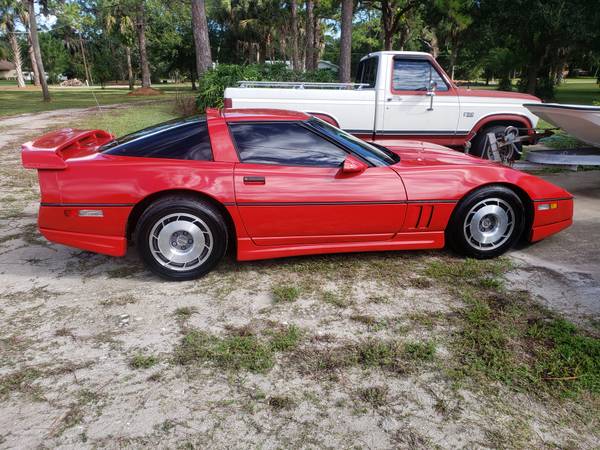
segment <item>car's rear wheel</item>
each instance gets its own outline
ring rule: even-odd
[[[136,245],[143,260],[149,269],[162,277],[172,280],[187,280],[199,277],[207,273],[217,264],[224,254],[227,247],[227,227],[221,214],[210,202],[183,196],[170,196],[161,199],[149,206],[140,217],[136,229]]]
[[[485,259],[495,257],[504,253],[513,246],[523,232],[525,215],[523,203],[516,193],[504,186],[488,186],[473,192],[460,202],[453,214],[446,232],[446,239],[451,248],[464,255],[480,259]]]
[[[479,157],[483,159],[493,159],[493,154],[491,146],[488,144],[487,137],[488,133],[493,133],[500,137],[504,133],[507,127],[506,125],[493,125],[480,130],[472,140],[469,152],[471,155]],[[519,159],[522,148],[522,143],[517,143],[513,144],[518,152],[513,152],[512,159]]]

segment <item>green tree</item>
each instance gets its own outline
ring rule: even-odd
[[[23,75],[23,67],[20,44],[19,45],[16,29],[16,23],[23,5],[15,0],[0,0],[0,32],[6,35],[11,50],[6,52],[7,54],[15,65],[17,85],[20,88],[26,87]]]

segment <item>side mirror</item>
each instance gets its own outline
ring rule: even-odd
[[[437,82],[433,80],[430,80],[429,83],[428,87],[428,91],[426,95],[430,97],[430,103],[429,107],[426,111],[433,111],[433,97],[436,95],[435,92],[437,88]]]
[[[365,163],[359,160],[352,155],[348,155],[344,161],[341,169],[341,173],[345,175],[357,174],[361,173],[366,170],[367,166]]]
[[[433,96],[437,88],[437,82],[433,80],[430,80],[428,86],[428,94]]]

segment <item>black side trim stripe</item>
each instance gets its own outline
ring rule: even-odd
[[[320,206],[343,205],[375,205],[398,204],[420,204],[443,203],[448,203],[453,204],[458,202],[455,200],[413,200],[409,201],[351,201],[313,202],[238,202],[237,206],[250,206],[248,207],[257,206]]]
[[[470,134],[470,130],[463,130],[455,131],[451,130],[445,131],[432,131],[410,130],[377,130],[374,134],[378,136],[395,135],[402,136],[400,135],[414,136],[412,135],[429,136],[462,136]],[[343,130],[347,132],[353,134],[373,134],[373,130],[347,129]]]
[[[458,202],[457,200],[407,200],[405,201],[351,201],[313,202],[237,202],[224,202],[223,206],[304,206],[302,205],[313,206],[342,205],[365,205],[406,204],[454,204]],[[132,203],[123,204],[119,203],[54,203],[42,202],[40,206],[51,207],[75,207],[79,208],[124,207],[131,207],[136,205]],[[563,200],[572,199],[570,198],[558,198],[552,199],[533,200],[536,202]]]
[[[454,204],[458,203],[458,200],[408,200],[404,203],[413,204],[428,204],[437,203],[450,204]]]
[[[40,206],[55,207],[131,207],[136,205],[133,203],[125,203],[127,204],[119,203],[50,203],[42,202]]]
[[[571,200],[575,198],[573,197],[561,197],[559,198],[553,198],[537,199],[532,201],[535,202],[547,202],[556,201],[567,200]]]

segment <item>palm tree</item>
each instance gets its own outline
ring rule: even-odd
[[[17,77],[17,84],[19,88],[25,88],[25,83],[22,68],[22,60],[20,47],[15,30],[15,22],[18,14],[18,10],[21,5],[12,0],[2,0],[0,3],[0,11],[2,11],[2,15],[0,17],[0,30],[7,34],[8,42],[9,40],[11,58],[14,64]]]
[[[51,99],[46,79],[45,74],[39,42],[37,31],[37,22],[35,12],[35,0],[25,0],[27,4],[29,19],[29,26],[33,50],[39,74],[39,79],[43,95],[43,101],[49,102]]]
[[[198,77],[202,77],[205,71],[212,67],[211,51],[208,32],[208,27],[206,15],[205,2],[204,0],[192,0],[192,24],[196,57],[196,69]]]
[[[27,35],[28,43],[28,54],[33,74],[33,82],[35,86],[40,86],[40,78],[36,61],[31,37],[31,33],[29,25],[29,17],[28,8],[23,6],[23,3],[19,11],[19,18],[26,31]]]
[[[131,18],[119,3],[111,4],[111,5],[103,10],[105,15],[104,20],[105,26],[108,32],[115,30],[118,30],[118,36],[125,49],[127,70],[129,90],[133,90],[135,82],[135,78],[132,64],[131,49],[134,44],[135,26]]]

